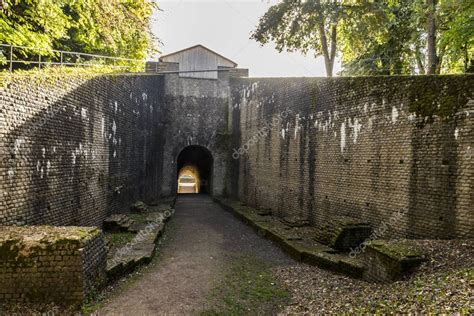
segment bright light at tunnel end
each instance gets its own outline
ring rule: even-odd
[[[187,165],[179,170],[178,179],[178,194],[195,194],[200,193],[200,176],[198,168],[191,165]]]

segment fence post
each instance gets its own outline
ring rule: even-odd
[[[9,71],[12,72],[13,70],[13,45],[10,45],[10,64]]]
[[[39,53],[39,63],[38,66],[40,70],[41,68],[41,56]]]
[[[60,54],[60,66],[62,69],[63,65],[63,51],[61,51]]]

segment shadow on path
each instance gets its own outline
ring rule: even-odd
[[[138,281],[111,298],[109,302],[97,313],[101,315],[145,315],[168,314],[195,314],[207,308],[207,299],[212,289],[219,284],[228,264],[245,256],[252,256],[262,260],[272,266],[287,265],[295,262],[270,242],[257,235],[254,231],[217,205],[209,196],[201,195],[187,195],[178,197],[175,207],[176,211],[169,225],[168,238],[161,249],[159,255],[159,263],[146,272]]]

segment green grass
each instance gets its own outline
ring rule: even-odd
[[[276,314],[284,306],[289,303],[290,294],[280,286],[272,274],[271,270],[271,266],[263,261],[252,256],[245,256],[230,263],[230,267],[218,284],[212,291],[209,298],[209,308],[201,312],[201,315],[228,315],[269,314]]]
[[[140,224],[145,224],[147,223],[146,218],[147,217],[143,214],[129,214],[127,215],[137,223]]]
[[[121,232],[117,233],[106,233],[105,236],[107,242],[111,242],[112,246],[115,247],[120,247],[124,246],[128,243],[134,238],[136,234],[135,233],[127,232]]]
[[[95,289],[92,289],[88,294],[86,301],[81,307],[82,316],[83,315],[90,315],[96,310],[100,308],[101,306],[100,301],[104,298],[103,293],[100,292]]]

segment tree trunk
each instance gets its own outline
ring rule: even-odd
[[[467,73],[468,72],[469,60],[468,44],[466,43],[465,47],[464,48],[464,73]]]
[[[328,40],[326,34],[325,23],[324,16],[319,15],[318,20],[318,29],[320,37],[321,45],[321,49],[324,59],[326,72],[328,77],[332,77],[333,75],[334,62],[336,53],[337,45],[337,36],[336,29],[337,31],[337,26],[334,22],[331,26],[331,46],[329,49]],[[315,3],[319,9],[320,13],[321,0],[315,0]]]
[[[336,57],[337,43],[337,28],[336,24],[333,24],[331,27],[331,48],[329,61],[330,65],[330,70],[331,76],[333,75],[335,58]]]
[[[390,72],[391,64],[390,60],[389,60],[387,55],[383,54],[381,58],[381,62],[382,68],[380,74],[383,75],[387,75],[387,76],[391,74]]]
[[[442,73],[441,72],[442,62],[446,52],[446,47],[444,45],[439,48],[439,52],[437,58],[437,65],[435,73],[438,74]]]
[[[327,41],[326,32],[324,26],[324,22],[322,18],[321,20],[318,24],[319,31],[321,43],[321,51],[322,51],[325,63],[325,67],[326,71],[328,77],[332,77],[333,75],[331,59],[329,53],[328,43]]]
[[[425,66],[423,63],[423,61],[421,53],[419,50],[419,47],[416,47],[415,52],[415,56],[417,64],[417,69],[418,67],[419,74],[424,75],[425,73]]]
[[[436,0],[426,0],[427,8],[427,67],[426,74],[435,74],[438,67],[438,60],[436,42]]]

